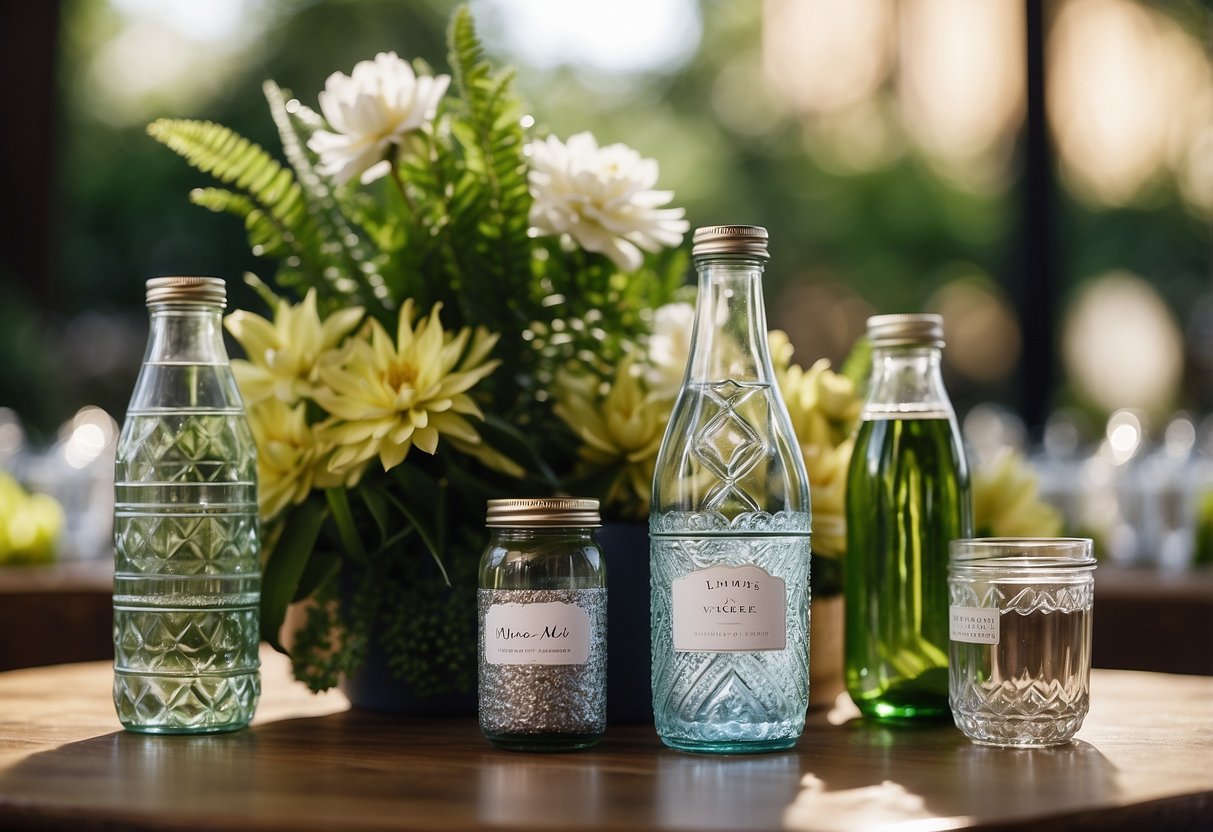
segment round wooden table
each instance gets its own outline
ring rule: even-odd
[[[1213,678],[1116,671],[1094,671],[1091,715],[1074,743],[1050,750],[1001,750],[974,746],[952,727],[897,729],[859,722],[848,703],[811,715],[804,737],[794,751],[750,757],[724,758],[682,754],[663,748],[649,726],[612,727],[598,748],[576,754],[538,755],[495,751],[485,743],[472,719],[422,720],[351,711],[339,693],[315,697],[291,680],[285,659],[265,651],[263,699],[253,727],[237,733],[196,737],[134,735],[120,730],[110,701],[111,668],[103,662],[26,669],[0,674],[0,828],[177,830],[526,829],[748,829],[853,830],[873,828],[918,832],[937,829],[1213,829]]]

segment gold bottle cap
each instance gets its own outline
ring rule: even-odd
[[[872,316],[867,319],[867,335],[872,347],[917,346],[931,346],[943,348],[945,344],[943,327],[944,323],[942,316],[935,314],[908,314],[891,314]]]
[[[146,281],[146,305],[169,303],[197,303],[226,305],[226,287],[223,279],[214,277],[182,276],[155,277]]]
[[[757,258],[764,260],[769,259],[767,230],[763,227],[748,225],[720,225],[697,228],[693,236],[692,256],[696,258],[704,256],[723,255],[736,255]]]
[[[487,503],[486,526],[490,528],[526,528],[549,527],[584,528],[601,526],[598,499],[552,497],[518,499],[514,498],[490,499]]]

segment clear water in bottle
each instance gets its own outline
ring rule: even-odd
[[[250,721],[259,697],[259,543],[255,447],[225,354],[211,355],[218,343],[219,309],[184,308],[166,311],[153,306],[152,337],[119,441],[115,470],[114,699],[119,719],[127,729],[151,733],[199,733],[239,729]],[[170,346],[196,361],[171,360]]]

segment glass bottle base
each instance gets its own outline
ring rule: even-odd
[[[244,729],[250,724],[246,721],[243,722],[192,727],[186,726],[122,724],[125,730],[134,733],[153,735],[195,735],[228,733]]]
[[[737,755],[763,753],[791,749],[798,743],[799,737],[784,738],[755,741],[722,740],[712,741],[708,740],[700,741],[664,736],[659,737],[665,745],[676,750],[693,753],[720,755]]]
[[[918,692],[898,691],[891,689],[883,694],[869,699],[864,699],[852,694],[852,698],[862,715],[866,718],[888,724],[899,724],[904,725],[952,722],[952,712],[945,697]]]
[[[555,733],[516,734],[497,734],[485,733],[485,737],[491,745],[502,750],[533,752],[561,752],[581,750],[592,747],[598,743],[602,733],[573,734]]]
[[[856,705],[864,717],[886,724],[897,725],[938,724],[952,722],[952,713],[945,703],[942,708],[936,705],[914,704],[894,704],[886,702],[870,702]]]
[[[895,681],[882,691],[849,690],[852,699],[863,716],[887,724],[909,724],[952,722],[952,713],[948,700],[948,672],[946,667],[928,669],[916,678]]]

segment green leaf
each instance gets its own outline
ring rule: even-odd
[[[336,526],[342,544],[346,552],[359,561],[366,561],[367,554],[353,518],[346,489],[341,487],[325,489],[325,494],[327,502]]]
[[[336,575],[341,563],[340,553],[331,547],[321,547],[314,550],[301,576],[292,601],[297,602],[312,596],[320,585]]]
[[[427,528],[424,520],[425,516],[414,506],[407,505],[407,500],[401,500],[389,492],[384,492],[388,499],[414,527],[449,587],[450,579],[442,559],[442,553],[438,541],[439,535],[436,529]],[[418,494],[418,492],[409,488],[411,483],[405,466],[398,466],[392,470],[392,474],[404,485],[406,494]]]
[[[844,360],[841,374],[851,379],[859,390],[865,390],[871,371],[872,355],[871,344],[866,336],[861,336],[854,344],[850,352]]]
[[[280,641],[280,632],[287,608],[296,594],[296,589],[314,551],[318,534],[328,513],[327,508],[317,500],[307,500],[292,511],[283,531],[266,560],[263,572],[261,600],[261,636],[277,651],[287,653]]]
[[[559,483],[559,477],[542,456],[534,443],[511,423],[490,412],[477,427],[483,441],[491,447],[526,469],[538,471],[547,481],[550,487],[555,488]]]
[[[379,532],[379,538],[381,546],[388,536],[388,525],[386,501],[379,489],[364,485],[358,489],[359,493]]]

